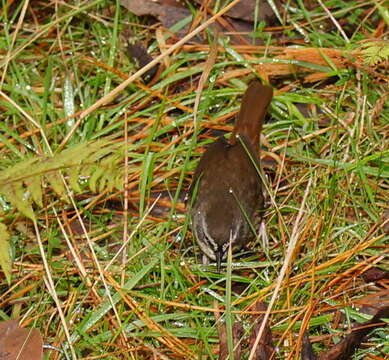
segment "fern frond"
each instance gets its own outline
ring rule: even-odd
[[[9,285],[11,282],[11,262],[9,240],[10,236],[5,225],[1,223],[0,224],[0,268],[3,271]]]
[[[368,65],[375,65],[382,62],[389,60],[389,41],[378,40],[376,41],[370,41],[363,44],[361,52],[364,58],[365,63]]]
[[[100,140],[84,143],[76,145],[52,156],[36,157],[22,161],[7,169],[0,172],[0,193],[15,207],[24,215],[30,219],[34,219],[32,203],[42,206],[42,188],[44,184],[53,190],[61,199],[67,200],[66,190],[61,174],[67,178],[70,188],[76,192],[81,192],[80,178],[86,179],[90,189],[94,192],[98,190],[118,188],[119,182],[116,180],[122,176],[120,167],[123,157],[123,144],[114,143],[110,140]]]

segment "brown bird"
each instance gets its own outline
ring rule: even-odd
[[[264,117],[273,95],[272,88],[261,84],[257,79],[250,83],[243,97],[241,107],[231,136],[228,142],[223,136],[211,144],[201,158],[195,173],[189,192],[190,213],[192,224],[192,228],[200,248],[205,256],[205,263],[209,259],[216,261],[218,270],[222,261],[226,256],[230,243],[233,250],[238,250],[253,238],[254,234],[251,226],[260,215],[259,210],[264,208],[264,199],[260,175],[259,150],[259,139]]]

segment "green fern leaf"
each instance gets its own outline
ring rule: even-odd
[[[102,191],[107,188],[111,191],[120,183],[116,179],[121,176],[121,163],[124,155],[123,144],[114,142],[110,138],[76,145],[51,156],[43,156],[26,159],[0,172],[0,194],[4,195],[6,199],[24,215],[31,219],[35,219],[32,207],[33,202],[41,207],[43,203],[42,184],[45,184],[53,190],[55,194],[68,201],[65,185],[61,175],[68,181],[70,189],[77,192],[83,191],[78,180],[82,177],[89,182],[89,187],[94,193],[98,189]]]
[[[0,188],[0,193],[6,197],[6,199],[24,215],[32,220],[35,220],[35,216],[29,200],[29,194],[25,190],[21,183],[14,183],[16,184],[7,185]]]
[[[89,188],[90,188],[92,192],[97,192],[97,183],[98,181],[104,173],[106,169],[103,167],[95,167],[94,171],[89,180]]]
[[[35,177],[25,180],[25,185],[27,186],[27,190],[31,193],[31,196],[34,201],[38,206],[43,207],[42,197],[42,193],[41,178],[39,177]]]
[[[361,53],[363,54],[365,63],[369,65],[376,65],[381,62],[385,61],[389,59],[389,41],[378,40],[380,41],[374,41],[368,42],[362,45]]]
[[[54,192],[61,198],[66,201],[68,201],[68,200],[65,187],[61,176],[59,172],[51,172],[44,175],[50,184]]]
[[[120,174],[115,177],[115,188],[121,191],[124,189],[124,180],[122,174]]]
[[[69,182],[70,186],[75,192],[80,193],[82,192],[82,190],[79,184],[80,172],[80,166],[75,167],[71,168],[68,173],[69,177]]]
[[[10,250],[9,239],[10,237],[6,227],[4,224],[0,223],[0,267],[2,270],[7,280],[8,284],[12,283],[11,282],[11,263]]]

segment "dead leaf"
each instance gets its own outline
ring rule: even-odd
[[[256,14],[257,16],[257,21],[264,21],[268,24],[274,24],[276,17],[272,9],[267,1],[247,0],[242,0],[225,14],[227,15],[225,16],[247,22],[254,23]],[[213,9],[215,1],[211,1],[208,6]],[[275,0],[274,2],[275,6],[279,9],[279,1]],[[204,0],[196,0],[197,3],[202,4]]]
[[[301,356],[301,360],[315,360],[317,359],[310,342],[309,337],[305,331],[303,337],[302,341]]]
[[[360,345],[364,337],[375,328],[382,327],[386,325],[385,323],[381,321],[381,318],[385,318],[389,317],[389,306],[383,309],[382,309],[370,320],[356,326],[356,330],[354,330],[343,339],[339,343],[335,345],[329,350],[319,355],[318,360],[344,360],[349,359]]]
[[[43,357],[43,341],[40,332],[36,329],[21,328],[16,320],[10,320],[8,321],[0,322],[0,360],[41,360]]]
[[[362,274],[362,277],[365,282],[376,282],[380,280],[389,279],[389,271],[378,269],[380,268],[374,267],[369,269]]]
[[[234,360],[241,360],[242,356],[242,351],[241,347],[242,345],[241,339],[243,335],[244,330],[242,324],[239,322],[234,322],[232,331],[233,333],[234,355]],[[229,354],[228,350],[226,326],[224,324],[219,326],[218,325],[219,341],[219,355],[218,360],[225,360],[229,359]]]
[[[218,329],[219,345],[219,355],[218,359],[221,360],[227,359],[228,357],[228,353],[227,336],[227,332],[225,324],[219,324],[217,328]]]
[[[303,343],[301,355],[301,360],[345,360],[350,359],[356,350],[360,345],[364,339],[373,329],[385,326],[387,325],[382,319],[389,317],[389,307],[386,302],[386,306],[381,308],[371,320],[356,325],[348,335],[338,343],[330,348],[329,350],[322,352],[317,358],[314,354],[309,340],[307,336],[303,339]]]
[[[139,68],[143,67],[153,60],[153,59],[145,47],[137,38],[133,33],[130,28],[127,24],[123,29],[121,35],[122,39],[123,39],[127,46],[127,52],[130,59],[135,62],[136,66]],[[153,79],[156,74],[158,70],[158,65],[156,65],[153,67],[141,76],[147,81]]]
[[[219,353],[218,360],[225,360],[229,359],[229,355],[227,339],[227,332],[226,325],[221,322],[221,311],[217,302],[214,300],[214,307],[219,310],[215,314],[215,318],[216,320],[219,339]],[[239,322],[234,322],[232,330],[233,343],[234,347],[234,360],[241,360],[242,350],[241,348],[242,344],[242,339],[244,331],[242,324]]]
[[[126,8],[133,13],[138,16],[144,16],[146,15],[156,17],[162,24],[165,28],[169,28],[184,19],[191,15],[191,13],[187,8],[183,6],[178,2],[174,0],[159,0],[158,2],[149,0],[121,0],[120,2],[122,6]],[[180,37],[187,32],[190,26],[186,26],[176,34]]]
[[[254,30],[253,25],[258,4],[257,21],[265,21],[268,26],[274,24],[278,19],[266,0],[258,3],[256,0],[242,0],[225,14],[225,17],[220,17],[217,23],[211,25],[211,28],[217,29],[221,32],[227,32],[232,38],[233,43],[241,43],[243,38],[246,44],[253,43],[253,38],[239,33],[250,33]],[[138,16],[143,16],[147,15],[157,18],[165,28],[170,28],[177,23],[193,15],[190,11],[179,2],[174,0],[160,0],[156,1],[148,0],[121,0],[121,5]],[[181,39],[186,34],[190,28],[190,22],[175,34]],[[204,15],[205,20],[212,15],[213,1],[208,5],[208,14]],[[204,6],[204,0],[197,0],[197,4]],[[196,41],[203,42],[204,39],[200,39],[200,37],[195,37]],[[275,0],[274,2],[277,8],[279,1]],[[259,42],[257,37],[254,42]]]
[[[370,315],[374,315],[378,313],[382,309],[389,306],[389,289],[365,296],[353,302],[353,305],[358,308],[360,312],[366,314]]]
[[[270,359],[274,351],[272,344],[272,337],[270,327],[267,321],[263,333],[262,331],[262,336],[256,349],[255,354],[253,360],[266,360]],[[254,324],[252,332],[250,336],[249,345],[249,349],[252,349],[255,343],[262,324],[264,318],[264,314],[259,315],[253,315]],[[254,311],[262,312],[266,312],[268,306],[263,302],[257,301],[254,306]]]

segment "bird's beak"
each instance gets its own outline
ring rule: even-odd
[[[221,268],[221,264],[223,257],[223,251],[220,247],[216,252],[216,260],[217,268],[217,272],[220,273]]]

